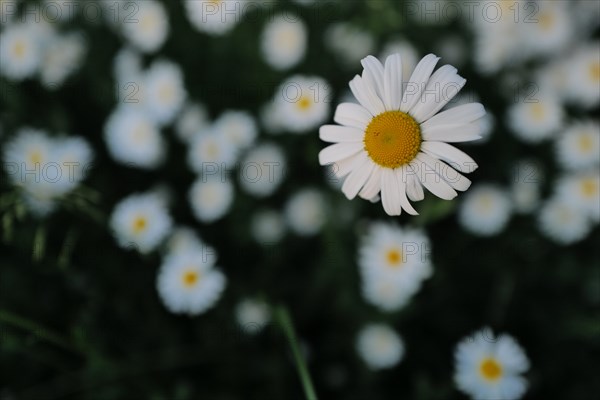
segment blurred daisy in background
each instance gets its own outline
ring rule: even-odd
[[[556,97],[550,94],[538,93],[531,99],[524,98],[510,107],[507,112],[507,122],[515,136],[526,143],[538,143],[551,137],[558,132],[562,125],[564,117],[564,112],[563,108]]]
[[[522,376],[529,368],[529,362],[523,350],[511,336],[504,334],[495,337],[489,328],[485,328],[466,338],[457,345],[455,352],[455,370],[454,379],[458,388],[475,400],[515,400],[521,398],[527,390],[528,384],[526,379]]]
[[[289,13],[273,16],[263,29],[261,40],[261,51],[264,59],[269,66],[276,70],[286,70],[298,64],[304,57],[306,50],[308,33],[305,25],[299,17]]]
[[[156,168],[163,162],[165,155],[165,143],[157,126],[146,115],[143,111],[136,107],[126,106],[121,106],[114,111],[109,117],[104,128],[104,138],[109,152],[113,159],[120,163],[131,167],[145,169],[152,169]]]
[[[273,112],[277,114],[278,121],[281,127],[288,131],[295,133],[304,133],[317,127],[329,117],[332,90],[329,84],[322,78],[314,76],[295,75],[284,81],[277,89],[273,98],[274,106]]]
[[[199,31],[210,35],[219,36],[224,35],[231,31],[241,20],[243,16],[247,2],[244,0],[185,0],[185,8],[189,19],[193,26]]]
[[[214,266],[214,258],[208,258],[194,251],[189,251],[173,254],[164,260],[160,268],[157,279],[157,289],[164,306],[171,312],[177,314],[185,314],[192,316],[202,314],[215,305],[221,296],[226,286],[226,276]]]
[[[208,259],[213,258],[212,262],[216,261],[216,251],[210,246],[204,243],[198,235],[192,228],[185,226],[176,226],[172,231],[167,242],[166,248],[165,248],[167,256],[178,253],[195,252],[202,255],[203,259]]]
[[[325,200],[321,192],[313,188],[305,188],[293,194],[288,200],[285,205],[284,212],[284,218],[290,230],[300,236],[313,236],[319,232],[327,220],[326,207]]]
[[[278,188],[285,178],[287,165],[284,153],[279,146],[271,143],[263,143],[249,150],[239,165],[239,178],[240,188],[245,192],[253,196],[261,198],[272,195]]]
[[[600,164],[600,125],[597,121],[588,120],[584,121],[579,121],[572,124],[557,138],[555,146],[558,163],[564,168],[570,170],[578,170],[590,168],[597,168]]]
[[[143,254],[149,253],[158,247],[169,234],[172,228],[172,221],[165,204],[160,196],[153,192],[132,194],[121,200],[114,208],[110,218],[110,226],[119,246],[126,249],[134,249]]]
[[[600,103],[600,44],[597,40],[581,46],[569,58],[567,70],[568,83],[566,88],[569,101],[575,105],[590,109],[596,106]]]
[[[42,38],[39,31],[34,27],[32,23],[15,23],[4,28],[0,37],[0,74],[13,81],[20,81],[24,79],[33,77],[40,67],[42,60]]]
[[[414,294],[419,291],[424,280],[430,277],[433,272],[430,256],[431,245],[426,235],[420,230],[400,227],[392,224],[377,222],[371,225],[366,235],[361,239],[358,255],[358,264],[362,280],[362,291],[367,301],[385,311],[393,311],[402,308]]]
[[[512,206],[515,212],[521,214],[529,214],[537,208],[540,202],[540,196],[541,186],[543,179],[543,165],[536,161],[530,160],[520,160],[514,164],[512,172],[512,179],[510,187],[510,193]]]
[[[253,144],[258,134],[258,130],[256,122],[249,112],[237,110],[226,110],[214,121],[213,128],[228,141],[229,145],[233,148],[237,156],[240,152]]]
[[[202,104],[194,102],[189,102],[184,105],[175,122],[175,132],[179,140],[187,145],[196,134],[208,128],[210,124],[208,113],[205,106]]]
[[[192,185],[189,192],[189,200],[194,216],[200,221],[206,223],[211,223],[225,216],[229,211],[234,199],[234,189],[229,177],[219,174],[200,177]]]
[[[147,109],[147,116],[157,123],[160,127],[171,123],[183,105],[187,95],[183,80],[183,75],[180,67],[175,63],[165,60],[158,60],[153,62],[145,74],[144,85],[146,100],[145,105]]]
[[[188,164],[195,173],[214,172],[221,169],[231,169],[236,160],[236,150],[232,144],[227,140],[226,136],[211,128],[200,131],[191,138],[188,149],[188,154],[187,158]]]
[[[122,33],[126,40],[137,49],[145,53],[152,53],[157,51],[164,43],[169,33],[169,19],[163,4],[157,1],[151,0],[143,0],[124,5],[130,11],[123,13],[126,17],[121,19]]]
[[[538,214],[538,225],[541,232],[547,237],[558,243],[565,245],[571,244],[579,241],[585,238],[591,230],[591,225],[589,219],[582,210],[576,207],[576,205],[564,198],[557,196],[553,196],[544,203]]]
[[[273,244],[279,242],[285,234],[286,230],[285,222],[281,213],[275,210],[262,210],[254,213],[250,222],[250,229],[252,236],[257,243],[262,244]]]
[[[61,86],[67,78],[77,70],[81,65],[87,50],[85,40],[80,33],[68,33],[70,34],[57,35],[51,38],[45,48],[40,70],[40,80],[44,86],[49,90],[54,90]]]
[[[362,328],[358,334],[356,341],[356,349],[359,356],[371,370],[380,370],[394,367],[403,359],[405,350],[404,344],[400,336],[388,325],[376,323],[371,323]]]
[[[507,191],[493,184],[484,183],[480,183],[467,194],[460,205],[458,216],[458,220],[462,227],[471,233],[480,236],[493,236],[503,231],[509,220],[513,209],[510,196]]]
[[[342,64],[347,67],[352,67],[364,57],[374,52],[376,43],[374,38],[370,32],[352,24],[343,22],[336,22],[327,28],[325,32],[324,41],[326,45],[334,54],[334,59],[340,60]]]
[[[142,75],[142,59],[140,53],[131,47],[126,46],[120,49],[116,54],[113,60],[112,71],[116,80],[119,85],[124,84],[133,80],[138,80]]]
[[[361,104],[343,103],[336,108],[334,120],[341,125],[325,125],[320,128],[320,138],[326,142],[335,143],[319,152],[319,161],[321,165],[336,163],[338,167],[336,174],[340,178],[348,175],[341,189],[349,200],[357,196],[369,200],[376,198],[380,192],[384,210],[391,216],[401,215],[402,209],[413,215],[418,214],[408,200],[419,201],[424,198],[423,186],[435,195],[448,201],[457,196],[457,191],[466,191],[472,182],[458,172],[472,172],[477,166],[474,159],[446,142],[461,142],[479,139],[481,125],[473,123],[485,115],[484,107],[478,103],[470,103],[438,113],[460,90],[466,82],[451,65],[446,65],[433,72],[439,58],[430,54],[421,60],[408,80],[408,86],[403,91],[402,60],[398,54],[386,58],[385,67],[375,58],[371,56],[361,60],[364,68],[362,76],[356,76],[350,83],[350,89]]]
[[[258,333],[264,329],[270,321],[271,317],[271,313],[268,304],[261,300],[251,298],[247,298],[240,301],[235,308],[235,318],[237,323],[244,333],[252,335]]]
[[[556,193],[569,203],[586,215],[590,217],[596,223],[600,222],[600,171],[597,169],[588,171],[584,171],[564,176],[556,183]]]
[[[524,31],[520,34],[527,41],[528,51],[528,56],[537,55],[553,55],[562,50],[572,42],[575,27],[569,12],[570,3],[563,1],[539,1],[535,3],[535,11],[533,16],[530,12],[521,16],[524,20],[518,26]]]

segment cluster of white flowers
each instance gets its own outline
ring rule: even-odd
[[[42,20],[36,22],[32,20],[24,20],[15,22],[2,27],[0,38],[0,74],[12,81],[20,81],[37,77],[43,86],[50,90],[55,90],[61,87],[68,78],[80,68],[87,50],[87,45],[82,35],[77,32],[61,33],[56,25]]]
[[[75,189],[86,176],[92,166],[93,153],[91,148],[84,139],[74,136],[66,136],[52,137],[46,132],[30,128],[21,128],[15,135],[4,147],[2,157],[4,168],[8,175],[10,181],[16,186],[22,189],[22,197],[33,215],[44,216],[54,210],[57,205],[59,199]]]

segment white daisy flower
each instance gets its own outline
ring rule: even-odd
[[[402,62],[399,55],[389,56],[384,67],[376,58],[369,56],[362,61],[364,68],[362,76],[356,76],[350,83],[350,88],[361,104],[343,103],[338,106],[334,118],[340,125],[325,125],[320,128],[320,139],[334,144],[322,150],[319,154],[320,165],[337,163],[337,177],[347,177],[341,189],[349,200],[357,196],[369,200],[377,198],[380,192],[384,209],[388,215],[400,215],[403,209],[413,215],[418,214],[408,200],[418,201],[424,198],[423,186],[437,196],[447,200],[453,199],[459,191],[467,190],[471,182],[458,172],[471,172],[478,166],[471,157],[447,143],[478,140],[481,127],[476,121],[485,115],[483,105],[476,103],[467,104],[438,113],[458,92],[466,82],[453,67],[446,65],[432,73],[439,58],[430,53],[418,64],[403,90]]]
[[[278,118],[282,128],[295,133],[304,133],[317,127],[327,119],[330,111],[330,105],[332,90],[328,83],[322,78],[314,76],[308,76],[296,75],[291,77],[282,83],[277,90],[274,99],[274,112],[280,115]]]
[[[202,104],[196,103],[188,103],[183,108],[181,112],[178,116],[175,123],[175,132],[178,138],[184,143],[189,143],[195,134],[208,128],[209,124],[209,118],[207,110]]]
[[[273,244],[279,242],[285,234],[285,223],[280,213],[273,210],[257,211],[252,217],[250,225],[251,234],[257,243],[264,244]]]
[[[58,35],[49,41],[51,42],[45,48],[43,59],[40,70],[40,79],[43,85],[48,89],[53,90],[61,86],[68,76],[78,69],[82,62],[86,51],[85,39],[78,33],[63,35]]]
[[[555,54],[563,49],[573,40],[574,26],[568,11],[566,2],[554,1],[540,1],[535,3],[536,7],[534,21],[524,21],[519,25],[523,31],[522,36],[527,42],[529,48],[529,52],[533,54],[550,55]]]
[[[600,164],[600,124],[596,121],[589,120],[575,123],[568,127],[557,139],[555,146],[558,161],[561,166],[569,170],[578,170],[596,167]]]
[[[21,23],[8,26],[3,30],[0,39],[0,74],[10,80],[17,81],[32,77],[37,71],[41,64],[42,59],[41,40],[38,30],[31,24],[26,24]]]
[[[342,22],[338,22],[333,24],[326,30],[324,39],[325,43],[331,50],[344,64],[351,66],[358,62],[362,58],[373,53],[376,43],[374,38],[370,32],[348,23]]]
[[[579,210],[590,217],[595,222],[600,222],[600,173],[597,168],[593,170],[580,172],[562,177],[557,184],[556,193]]]
[[[232,147],[236,149],[236,153],[240,150],[245,149],[253,143],[258,135],[258,129],[255,120],[247,111],[227,110],[220,115],[215,121],[213,127],[219,134],[224,136]]]
[[[120,201],[115,207],[110,218],[110,226],[117,241],[120,247],[125,248],[133,248],[143,254],[149,253],[160,245],[170,232],[172,228],[172,221],[165,204],[160,197],[153,193],[140,193],[133,194]]]
[[[567,96],[567,87],[569,82],[568,71],[568,64],[565,59],[558,59],[544,64],[534,72],[534,81],[532,86],[525,88],[529,90],[534,89],[543,88],[545,93],[551,94],[561,101]]]
[[[568,97],[572,103],[587,108],[592,108],[596,106],[600,103],[600,44],[596,41],[587,44],[576,50],[575,54],[571,55],[567,68],[568,84],[566,88]]]
[[[521,376],[529,369],[529,362],[523,350],[511,336],[504,334],[495,337],[489,328],[485,328],[460,342],[457,346],[455,352],[455,372],[454,379],[458,388],[475,400],[515,400],[521,398],[527,390],[527,380]]]
[[[123,83],[133,80],[136,81],[142,76],[142,62],[141,55],[135,50],[129,47],[122,47],[115,56],[113,62],[113,74],[118,82]]]
[[[195,217],[200,221],[206,223],[211,223],[221,218],[227,214],[232,204],[234,196],[234,189],[228,177],[211,175],[198,178],[191,187],[189,193],[189,200]]]
[[[322,194],[315,189],[308,188],[297,192],[287,201],[284,211],[284,217],[291,231],[301,236],[311,236],[317,234],[321,229],[327,218],[325,201]]]
[[[115,161],[132,167],[146,169],[152,169],[161,164],[164,159],[165,153],[165,143],[157,126],[140,110],[136,107],[131,107],[119,107],[111,114],[106,123],[104,130],[104,136],[109,152]]]
[[[125,18],[122,22],[122,30],[123,34],[129,43],[141,51],[147,53],[152,53],[158,50],[162,46],[166,39],[169,31],[169,22],[167,13],[163,4],[157,1],[151,0],[145,0],[143,1],[136,1],[131,5],[135,5],[135,14],[130,18]],[[129,7],[131,11],[134,7]]]
[[[555,95],[541,94],[533,99],[522,99],[510,107],[507,114],[508,124],[516,137],[527,143],[538,143],[553,136],[561,127],[564,119],[564,110]]]
[[[585,238],[591,230],[591,226],[590,221],[583,210],[576,207],[573,203],[562,197],[554,196],[545,203],[539,212],[538,219],[538,225],[543,234],[558,243],[565,245],[571,244],[579,241]]]
[[[265,328],[266,325],[270,322],[271,314],[268,304],[263,301],[255,299],[247,298],[238,303],[235,309],[235,316],[237,324],[240,326],[243,332],[252,335],[258,333]]]
[[[358,257],[358,262],[363,284],[363,294],[370,303],[386,311],[392,311],[400,309],[420,288],[423,281],[432,275],[432,265],[430,259],[430,252],[431,246],[429,240],[421,230],[406,228],[401,228],[395,225],[384,223],[373,223],[368,232],[361,240]]]
[[[482,183],[470,191],[460,205],[458,216],[459,222],[464,229],[476,235],[483,236],[492,236],[501,232],[507,224],[511,215],[512,209],[511,199],[507,192],[503,189],[495,185]]]
[[[510,188],[510,193],[514,211],[520,214],[527,214],[537,209],[540,201],[540,189],[543,177],[542,167],[536,162],[529,160],[523,160],[516,163],[513,169],[513,179]]]
[[[185,5],[188,17],[193,26],[199,31],[214,36],[221,36],[231,31],[241,20],[247,5],[245,0],[185,0]]]
[[[47,132],[30,128],[22,128],[17,132],[12,140],[8,142],[3,150],[3,161],[6,163],[5,168],[10,179],[14,185],[21,186],[30,186],[41,185],[47,180],[43,179],[42,171],[43,167],[52,161],[52,153],[53,149],[52,142]]]
[[[66,193],[74,189],[86,176],[92,166],[93,152],[89,144],[83,138],[77,137],[66,137],[55,140],[54,144],[53,157],[56,163],[60,168],[59,178],[54,184],[56,187],[55,191],[61,194]]]
[[[211,246],[205,243],[197,234],[193,229],[185,226],[178,226],[173,229],[166,246],[166,253],[167,257],[177,254],[194,252],[201,256],[204,262],[212,263],[216,262],[217,254],[216,250]]]
[[[390,368],[395,366],[402,360],[405,351],[403,342],[400,336],[388,325],[372,323],[362,328],[357,337],[356,344],[356,349],[360,357],[370,369],[375,370]]]
[[[272,195],[282,183],[285,177],[286,169],[286,160],[283,151],[276,145],[269,143],[263,143],[249,150],[239,165],[239,181],[241,189],[247,193],[257,197],[266,197]]]
[[[174,118],[180,110],[184,102],[187,95],[184,85],[182,72],[179,66],[169,61],[163,60],[158,60],[153,63],[146,73],[144,84],[145,95],[147,100],[145,104],[148,110],[148,116],[162,126],[171,123]]]
[[[226,137],[216,130],[210,128],[196,133],[191,139],[189,144],[187,161],[191,169],[197,173],[215,173],[220,170],[232,169],[236,160],[236,149],[229,142]]]
[[[270,66],[276,70],[285,70],[294,66],[300,62],[305,55],[307,44],[307,30],[305,24],[296,16],[290,13],[274,16],[263,29],[261,40],[261,49],[263,57]]]
[[[157,289],[164,305],[171,312],[177,314],[185,314],[192,316],[202,314],[215,305],[221,296],[226,286],[226,278],[219,270],[214,268],[214,261],[208,261],[195,251],[176,253],[166,258],[160,268],[157,279]]]

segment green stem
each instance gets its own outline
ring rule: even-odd
[[[317,398],[309,373],[299,348],[298,343],[290,315],[284,306],[278,306],[275,311],[275,316],[287,339],[291,348],[295,361],[298,373],[307,399],[310,400],[317,400]]]
[[[80,355],[84,355],[82,351],[72,345],[58,334],[51,331],[41,326],[35,322],[19,316],[5,310],[0,309],[0,321],[12,326],[29,332],[38,338],[69,351]]]

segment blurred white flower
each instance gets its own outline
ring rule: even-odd
[[[570,170],[578,170],[590,168],[597,168],[600,164],[600,125],[597,121],[587,120],[577,122],[570,125],[556,140],[555,147],[558,163],[564,168]]]
[[[557,182],[556,189],[556,194],[562,198],[585,215],[591,218],[591,220],[597,223],[600,222],[600,172],[597,168],[592,170],[579,172],[564,176]]]
[[[390,368],[395,366],[402,360],[405,351],[403,342],[399,335],[392,329],[388,325],[371,323],[362,328],[357,337],[356,344],[356,349],[360,357],[370,369],[375,370]]]
[[[228,177],[219,174],[219,175],[202,176],[196,180],[190,189],[189,194],[189,200],[194,216],[200,221],[206,223],[211,223],[221,218],[227,214],[232,204],[234,197],[234,189]]]
[[[520,214],[527,214],[537,209],[540,201],[540,188],[543,177],[543,173],[542,166],[533,161],[527,160],[521,160],[514,165],[513,172],[513,177],[510,188],[510,193],[514,211]]]
[[[477,140],[482,127],[477,121],[486,114],[483,106],[478,103],[467,104],[439,112],[460,90],[466,82],[451,65],[446,65],[433,72],[439,58],[431,53],[421,60],[408,80],[406,90],[403,90],[402,59],[398,54],[388,57],[384,65],[372,55],[362,60],[364,69],[361,77],[357,75],[350,83],[350,88],[361,104],[345,103],[338,105],[333,120],[341,125],[325,125],[320,128],[320,139],[333,144],[319,152],[320,165],[336,164],[336,177],[346,177],[341,190],[349,200],[358,196],[367,200],[375,200],[380,192],[384,209],[389,216],[401,215],[403,209],[411,215],[418,214],[409,201],[421,201],[424,197],[423,186],[435,195],[448,201],[457,196],[457,191],[466,191],[472,183],[459,172],[471,172],[477,168],[475,161],[465,153],[448,143]]]
[[[264,329],[271,319],[271,315],[269,307],[264,301],[255,299],[247,298],[238,303],[235,309],[235,315],[236,321],[244,333],[252,335],[257,333]]]
[[[277,89],[273,100],[274,106],[273,112],[278,114],[277,120],[281,127],[293,133],[304,133],[315,128],[325,121],[329,117],[332,89],[328,83],[320,77],[312,76],[295,75],[289,78],[280,85]]]
[[[291,231],[301,236],[311,236],[317,234],[321,229],[327,218],[325,201],[321,192],[315,189],[310,188],[304,189],[297,192],[289,198],[285,206],[284,213],[285,219]]]
[[[183,105],[187,95],[183,80],[183,75],[180,67],[175,63],[165,60],[156,60],[146,72],[144,84],[147,112],[148,118],[152,119],[161,126],[166,125],[171,123]]]
[[[370,32],[348,23],[342,22],[336,22],[326,29],[324,40],[326,45],[330,48],[334,55],[340,59],[343,65],[352,66],[358,62],[362,58],[374,52],[375,48],[375,40]]]
[[[135,80],[139,80],[142,75],[142,62],[141,55],[135,50],[129,47],[122,47],[117,53],[113,61],[113,73],[118,83],[123,84]]]
[[[209,120],[208,113],[204,105],[193,102],[188,102],[183,108],[177,117],[175,124],[175,132],[179,140],[180,140],[184,143],[189,143],[196,134],[208,128],[209,124]]]
[[[270,66],[276,70],[285,70],[294,66],[300,62],[305,55],[307,42],[307,30],[302,20],[296,16],[289,13],[285,13],[274,17],[267,23],[263,30],[261,40],[261,51],[264,59]]]
[[[114,160],[120,163],[134,168],[153,169],[157,167],[163,162],[165,154],[165,143],[158,128],[146,115],[143,111],[136,107],[126,106],[121,106],[114,111],[109,117],[104,128],[104,138],[110,154]]]
[[[135,47],[139,50],[146,53],[152,53],[158,50],[163,44],[168,36],[169,28],[169,22],[167,13],[163,4],[154,0],[145,0],[141,1],[136,1],[127,7],[135,13],[128,12],[129,17],[122,19],[122,31],[125,38]],[[135,4],[135,8],[131,7]]]
[[[457,346],[455,352],[455,369],[454,380],[459,389],[470,396],[474,400],[515,400],[521,398],[527,390],[527,380],[521,376],[529,369],[529,362],[523,350],[511,336],[504,334],[495,337],[489,328],[485,328],[461,341]]]
[[[285,177],[286,169],[286,160],[283,151],[276,145],[269,143],[263,143],[251,149],[250,149],[241,162],[239,166],[239,181],[241,189],[247,193],[257,197],[266,197],[272,195],[282,183]]]
[[[37,71],[41,64],[42,58],[42,50],[40,33],[34,23],[17,23],[4,28],[0,37],[0,74],[10,80],[19,81],[33,76]]]
[[[555,135],[562,126],[564,117],[564,111],[556,96],[550,94],[546,94],[539,92],[535,98],[529,99],[523,98],[511,106],[507,112],[507,122],[515,136],[526,143],[538,143]]]
[[[529,55],[553,55],[562,50],[572,42],[575,26],[568,9],[571,5],[571,2],[559,1],[539,1],[535,3],[535,14],[532,18],[528,18],[531,13],[518,16],[524,20],[518,26],[523,30],[522,37],[527,43]]]
[[[185,6],[189,20],[196,29],[201,32],[216,36],[221,36],[231,31],[241,20],[244,13],[251,3],[248,3],[244,0],[185,0]]]
[[[214,259],[206,257],[201,253],[192,250],[173,254],[165,258],[160,268],[157,278],[157,289],[164,306],[171,312],[177,314],[185,314],[192,316],[202,314],[215,305],[220,298],[226,286],[226,276],[214,266]]]
[[[568,84],[566,88],[568,98],[572,103],[589,109],[597,106],[600,102],[600,44],[597,40],[586,44],[575,51],[568,62],[567,67]]]
[[[424,280],[430,277],[433,271],[430,256],[431,246],[429,240],[422,230],[403,228],[388,223],[376,222],[371,225],[366,235],[362,239],[359,247],[358,261],[362,282],[362,293],[367,301],[384,311],[395,311],[403,307],[413,295],[419,291]]]
[[[206,130],[200,131],[192,137],[189,144],[187,160],[190,167],[195,173],[213,173],[219,170],[233,169],[236,158],[236,149],[227,139],[224,135],[212,128],[207,128]]]
[[[492,236],[502,232],[509,220],[513,209],[510,196],[505,190],[493,184],[482,183],[471,189],[471,190],[465,197],[460,205],[458,216],[459,222],[464,229],[476,235],[483,236]]]
[[[43,85],[49,90],[53,90],[61,86],[68,77],[80,67],[87,50],[84,38],[78,33],[70,33],[72,34],[57,35],[51,39],[48,45],[44,47],[43,61],[40,70],[40,79]]]
[[[583,210],[579,209],[576,205],[564,198],[553,196],[542,207],[538,215],[538,224],[541,231],[544,235],[556,242],[565,245],[572,244],[585,238],[590,231],[591,227],[590,221]]]
[[[254,119],[247,111],[227,110],[222,113],[215,121],[213,127],[219,134],[225,137],[229,144],[235,150],[236,154],[240,151],[252,145],[258,134],[258,129]]]
[[[255,212],[251,220],[250,227],[251,233],[255,241],[258,243],[267,245],[279,242],[285,233],[285,224],[283,218],[279,212],[272,210],[264,210]]]
[[[117,241],[120,247],[134,249],[143,254],[148,253],[157,248],[169,234],[172,228],[172,221],[167,209],[161,197],[152,192],[147,193],[138,193],[130,195],[119,202],[115,207],[110,218],[110,226]]]
[[[193,229],[185,226],[176,226],[172,231],[166,246],[167,256],[177,253],[191,252],[192,251],[202,254],[202,257],[208,259],[213,258],[216,262],[216,251],[210,246],[204,243]]]

